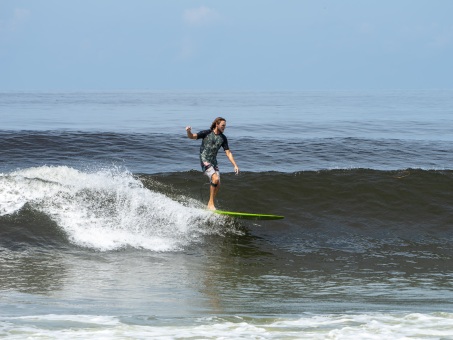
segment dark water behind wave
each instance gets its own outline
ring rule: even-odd
[[[353,231],[379,237],[387,235],[394,239],[401,236],[411,239],[421,239],[429,234],[440,239],[451,238],[447,234],[453,222],[453,190],[453,171],[442,171],[410,169],[394,171],[380,171],[365,169],[352,169],[350,170],[335,170],[307,171],[292,173],[267,172],[263,173],[243,173],[238,176],[231,174],[222,174],[222,188],[219,197],[219,208],[230,210],[256,210],[285,215],[286,219],[277,224],[308,230],[322,229],[334,235],[343,231]],[[146,175],[140,176],[146,185],[148,178],[168,184],[168,188],[162,191],[167,194],[175,191],[195,199],[207,200],[207,185],[199,172],[188,172],[156,175],[152,176]]]
[[[397,171],[382,171],[362,169],[340,170],[308,171],[293,173],[266,172],[260,173],[223,174],[221,191],[218,198],[217,207],[226,210],[283,214],[286,219],[276,222],[258,222],[254,224],[264,224],[269,235],[269,242],[275,242],[278,247],[297,253],[304,253],[326,248],[333,250],[361,253],[382,245],[400,247],[403,242],[409,247],[444,247],[453,241],[450,230],[453,223],[453,171],[442,171],[409,169]],[[48,179],[44,175],[60,172],[62,168],[45,167],[30,170],[34,175],[21,172],[1,177],[2,192],[8,195],[9,204],[4,202],[2,224],[11,226],[2,229],[2,240],[17,241],[17,233],[22,234],[23,238],[46,243],[68,245],[64,230],[55,216],[65,211],[65,206],[74,205],[74,210],[99,207],[103,214],[111,214],[109,204],[115,204],[115,214],[120,215],[137,197],[146,193],[163,194],[171,200],[185,205],[194,206],[196,210],[202,212],[207,199],[209,187],[202,175],[196,171],[150,175],[142,174],[135,179],[126,174],[129,182],[114,183],[115,187],[108,183],[100,189],[89,181],[112,181],[111,175],[83,173],[73,169]],[[138,208],[136,215],[119,216],[132,222],[142,219],[146,228],[160,219],[165,229],[165,219],[168,214],[177,214],[180,208],[168,206],[168,212],[150,204],[162,200],[160,196],[152,196],[144,202],[150,210],[147,215],[141,215]],[[71,216],[81,219],[80,223],[100,227],[89,215]],[[86,181],[80,188],[65,182],[69,174],[73,174],[75,183]],[[137,192],[134,186],[144,184],[143,193]],[[118,222],[117,218],[112,225],[104,221],[110,229]],[[64,202],[60,200],[62,195],[67,195]],[[88,176],[98,176],[87,181]],[[41,209],[50,205],[52,209]],[[126,242],[126,246],[135,246]],[[22,230],[17,225],[25,226]],[[35,230],[36,225],[42,226]]]

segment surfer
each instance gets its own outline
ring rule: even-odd
[[[229,148],[227,138],[223,133],[226,127],[226,120],[221,117],[217,117],[213,122],[209,130],[203,130],[195,134],[192,133],[190,125],[186,127],[187,136],[191,139],[202,139],[202,143],[200,147],[200,157],[201,167],[204,174],[207,175],[210,180],[210,197],[207,208],[211,210],[216,210],[214,203],[214,200],[219,190],[220,184],[220,174],[216,157],[219,150],[222,146],[228,158],[234,167],[235,174],[239,174],[239,169]]]

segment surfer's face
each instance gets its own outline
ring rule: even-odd
[[[226,123],[225,121],[221,121],[217,124],[217,128],[219,132],[223,133],[226,127]]]

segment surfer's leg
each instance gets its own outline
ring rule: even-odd
[[[216,210],[215,203],[214,205],[214,200],[216,196],[219,189],[220,181],[220,174],[217,167],[211,166],[213,165],[208,165],[204,170],[204,174],[209,177],[210,185],[210,196],[207,208],[211,210]]]
[[[210,189],[210,198],[208,204],[208,209],[212,210],[216,210],[214,202],[216,196],[219,190],[220,186],[220,177],[218,172],[216,172],[211,176]]]

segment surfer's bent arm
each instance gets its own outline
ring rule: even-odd
[[[197,134],[193,134],[191,130],[191,128],[192,127],[188,126],[187,125],[186,130],[188,138],[193,139],[197,139]]]
[[[228,149],[229,150],[225,150],[225,152],[228,158],[232,164],[233,164],[235,173],[237,174],[239,173],[239,169],[234,159],[232,152]]]

